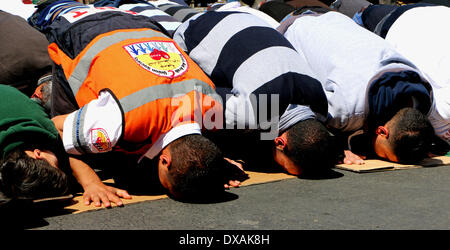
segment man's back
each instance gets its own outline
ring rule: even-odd
[[[245,13],[229,11],[223,12],[210,11],[200,15],[195,16],[181,25],[174,35],[174,39],[205,72],[214,82],[218,88],[231,89],[227,96],[223,96],[226,108],[225,118],[228,126],[240,128],[260,128],[261,123],[268,122],[263,119],[276,118],[284,113],[290,104],[310,105],[307,109],[311,109],[319,113],[326,114],[326,101],[323,91],[306,62],[293,48],[291,44],[267,23],[258,17]],[[268,100],[265,107],[261,106],[261,94],[268,98],[272,98],[271,94],[275,94],[279,100]],[[286,126],[292,125],[300,120],[296,120]],[[268,107],[269,103],[274,106]]]
[[[297,18],[284,34],[298,51],[304,55],[326,92],[329,105],[329,119],[326,124],[337,130],[351,132],[363,128],[370,109],[368,95],[371,84],[387,72],[396,72],[408,70],[417,71],[414,65],[401,55],[384,40],[354,23],[351,19],[338,12],[330,12],[320,15],[305,15]]]
[[[74,127],[83,131],[83,135],[72,143],[69,136],[65,137],[67,144],[66,149],[75,154],[81,148],[88,152],[104,152],[112,149],[116,142],[122,142],[117,146],[125,151],[143,155],[147,153],[151,159],[158,154],[162,148],[175,139],[187,133],[199,133],[205,121],[201,118],[207,110],[217,110],[221,114],[221,99],[213,100],[216,96],[213,83],[209,79],[172,40],[158,30],[163,29],[146,17],[117,9],[103,8],[87,8],[62,15],[51,24],[47,35],[51,43],[49,49],[51,57],[57,66],[56,84],[66,91],[68,96],[73,98],[80,110],[70,114],[67,120],[74,122]],[[72,130],[68,124],[66,132],[78,138],[77,130]],[[96,128],[100,123],[106,127]],[[106,111],[111,112],[106,116],[102,116]],[[80,35],[82,39],[72,39]],[[80,124],[80,119],[85,122]]]

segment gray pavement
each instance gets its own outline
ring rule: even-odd
[[[336,177],[316,180],[297,178],[236,188],[229,191],[229,200],[207,204],[184,203],[169,199],[137,203],[124,206],[81,213],[46,217],[27,228],[39,230],[70,230],[74,229],[89,230],[218,230],[326,230],[355,229],[359,230],[450,229],[450,166],[391,171],[361,174],[335,169]]]

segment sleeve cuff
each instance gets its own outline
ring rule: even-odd
[[[81,155],[81,150],[77,149],[75,146],[76,140],[76,136],[74,136],[74,129],[76,132],[76,124],[74,124],[75,117],[78,112],[78,110],[77,110],[68,115],[64,122],[63,133],[63,144],[66,152],[70,154],[79,155]]]

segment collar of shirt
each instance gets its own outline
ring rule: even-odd
[[[175,127],[170,130],[166,133],[161,135],[152,146],[139,160],[140,161],[145,157],[152,159],[160,153],[162,149],[163,149],[172,142],[181,137],[184,136],[191,134],[201,134],[201,129],[198,123],[190,123],[188,124],[182,124]]]

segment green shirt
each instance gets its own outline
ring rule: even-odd
[[[58,141],[58,133],[53,123],[42,107],[15,88],[5,85],[0,84],[0,152],[2,157],[4,157],[10,152],[20,146],[30,144],[49,145],[55,145]]]

